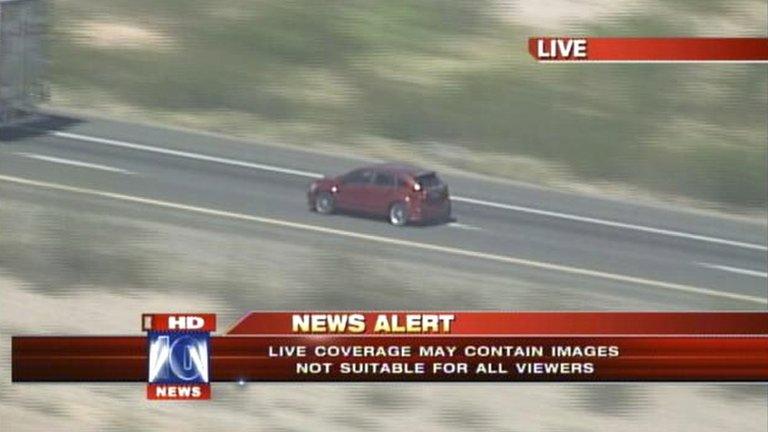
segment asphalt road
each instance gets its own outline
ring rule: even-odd
[[[659,303],[674,302],[692,307],[763,309],[768,305],[766,225],[688,211],[578,195],[460,175],[443,174],[454,197],[454,223],[434,226],[395,228],[380,220],[337,215],[323,216],[308,211],[304,192],[310,180],[321,174],[337,174],[365,163],[359,159],[246,142],[230,138],[110,121],[57,118],[15,129],[5,129],[0,144],[0,191],[46,190],[60,196],[83,196],[126,203],[132,206],[160,208],[166,211],[203,215],[213,224],[227,219],[286,232],[286,241],[299,237],[325,236],[368,245],[370,253],[400,251],[417,259],[442,260],[452,267],[482,272],[483,265],[511,267],[527,278],[554,278],[561,283],[604,290],[619,290],[625,296],[657,298]],[[143,214],[145,218],[157,217],[154,211]]]

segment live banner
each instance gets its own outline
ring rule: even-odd
[[[652,38],[642,37],[558,37],[529,37],[528,46],[529,54],[539,63],[668,63],[768,63],[768,38],[703,38],[681,37]]]

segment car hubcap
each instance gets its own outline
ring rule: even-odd
[[[399,206],[392,207],[390,214],[390,220],[393,225],[400,225],[404,224],[405,220],[405,212],[403,208]]]
[[[331,200],[330,198],[326,196],[321,196],[316,202],[316,210],[321,213],[328,213],[330,210],[332,205]]]

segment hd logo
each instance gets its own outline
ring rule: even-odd
[[[148,377],[147,398],[152,399],[210,399],[210,331],[215,330],[215,317],[211,318],[211,314],[197,315],[165,314],[144,314],[143,319],[143,327],[148,333]]]

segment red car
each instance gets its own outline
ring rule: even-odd
[[[338,177],[327,177],[316,181],[311,184],[308,191],[308,200],[311,210],[324,214],[329,214],[338,210],[387,217],[392,225],[401,226],[411,222],[445,221],[450,218],[451,204],[447,185],[440,179],[434,171],[428,171],[410,165],[386,163],[360,168]]]

